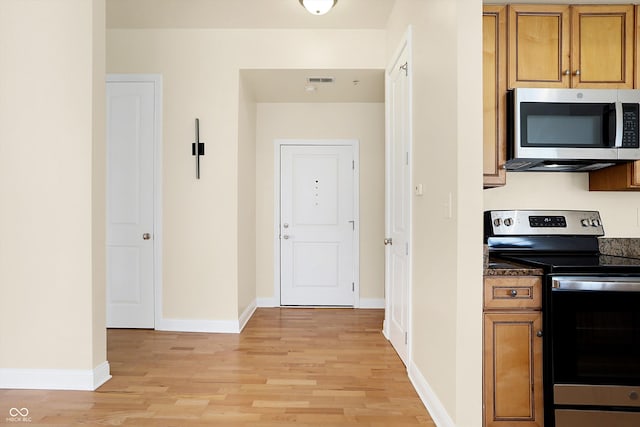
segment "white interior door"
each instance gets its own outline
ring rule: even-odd
[[[354,252],[356,219],[354,215],[354,155],[352,146],[281,146],[280,213],[281,305],[353,306],[355,291],[355,261]]]
[[[108,81],[107,86],[107,291],[107,327],[140,328],[154,328],[154,247],[153,243],[154,217],[154,173],[155,87],[153,82]]]
[[[405,364],[407,363],[409,341],[410,275],[409,241],[410,233],[410,201],[411,193],[410,170],[410,121],[409,72],[407,58],[407,49],[404,48],[388,75],[389,137],[387,143],[387,171],[386,220],[387,235],[386,246],[386,287],[388,292],[385,319],[388,338]]]

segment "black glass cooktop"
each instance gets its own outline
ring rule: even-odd
[[[524,255],[505,255],[499,257],[504,259],[514,261],[519,263],[542,268],[548,273],[577,273],[584,274],[593,273],[640,274],[640,259],[598,254],[585,254],[575,255],[553,254],[526,254]]]

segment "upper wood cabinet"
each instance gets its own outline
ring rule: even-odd
[[[583,5],[579,6],[557,5],[518,5],[509,5],[509,87],[550,87],[598,88],[633,88],[634,80],[634,5]]]
[[[640,191],[640,161],[627,163],[621,164],[591,172],[589,175],[589,191],[620,191],[622,190]]]
[[[483,145],[483,158],[484,188],[504,185],[506,181],[506,171],[504,167],[506,160],[506,70],[507,57],[506,28],[506,6],[495,6],[485,5],[483,9]]]

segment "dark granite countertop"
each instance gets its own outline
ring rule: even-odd
[[[539,275],[543,274],[542,269],[527,266],[495,258],[489,255],[487,245],[484,245],[484,276],[518,276]],[[640,258],[640,238],[599,238],[600,252],[604,254],[621,256],[633,258]]]
[[[632,258],[640,258],[640,238],[605,238],[603,237],[599,239],[599,250],[602,254],[620,256]]]
[[[498,259],[494,259],[490,257],[484,269],[484,276],[541,276],[543,273],[542,269],[536,268]]]

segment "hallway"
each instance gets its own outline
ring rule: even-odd
[[[182,333],[116,329],[108,330],[108,357],[113,378],[95,392],[11,390],[0,390],[0,422],[4,422],[11,408],[27,408],[31,425],[213,426],[322,426],[377,426],[384,427],[422,425],[435,426],[407,378],[406,369],[382,333],[383,310],[280,308],[265,308],[257,310],[241,334]]]

